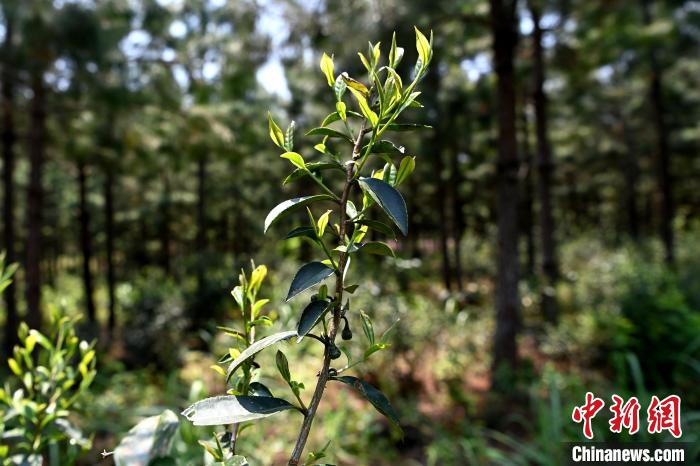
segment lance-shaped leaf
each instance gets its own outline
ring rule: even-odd
[[[296,331],[288,331],[270,335],[257,341],[248,347],[242,352],[238,356],[229,366],[227,373],[227,382],[235,371],[238,368],[248,359],[264,349],[279,342],[290,338],[296,335]]]
[[[386,140],[379,140],[374,143],[371,148],[371,153],[382,154],[401,154],[405,153],[405,148],[402,146],[397,146],[390,141]],[[365,151],[366,149],[366,145],[362,150]]]
[[[292,281],[286,300],[289,300],[298,294],[319,283],[334,273],[334,270],[321,262],[312,262],[304,265],[299,269]]]
[[[321,299],[311,302],[304,308],[298,324],[297,333],[298,335],[297,342],[300,342],[315,326],[319,321],[325,312],[331,305],[330,301]]]
[[[249,392],[251,396],[263,396],[272,397],[274,396],[267,386],[259,382],[251,382],[249,386]]]
[[[302,226],[295,228],[286,235],[283,239],[289,239],[297,237],[307,237],[315,241],[318,239],[315,231],[313,227],[305,226]]]
[[[326,136],[333,138],[340,138],[344,139],[349,142],[353,142],[351,137],[339,131],[332,128],[326,127],[318,127],[312,129],[305,134],[308,136],[313,136],[317,135]]]
[[[296,210],[317,201],[334,200],[331,196],[323,194],[321,195],[316,195],[300,197],[287,200],[279,204],[270,211],[265,219],[264,228],[264,232],[266,233],[270,226],[275,223],[279,219]]]
[[[359,251],[371,254],[388,256],[395,257],[395,253],[386,243],[380,242],[366,242],[357,246]]]
[[[333,379],[346,384],[354,388],[375,407],[375,409],[385,416],[400,429],[400,423],[397,415],[386,396],[377,388],[364,381],[352,376],[340,376]]]
[[[406,205],[404,200],[400,193],[394,188],[388,184],[378,179],[363,177],[358,180],[363,190],[369,194],[380,206],[387,214],[397,226],[402,233],[406,236],[408,231],[408,217]]]
[[[148,417],[131,428],[114,452],[116,466],[146,465],[155,459],[169,454],[173,439],[179,424],[176,414],[169,410],[165,410],[161,415]]]
[[[305,168],[298,168],[285,178],[282,185],[285,185],[297,179],[310,175],[310,172],[318,172],[329,169],[335,169],[339,171],[344,172],[343,166],[336,162],[313,162],[305,164]]]
[[[423,129],[432,129],[432,126],[428,125],[421,124],[403,123],[392,123],[387,126],[387,130],[390,131],[401,132],[405,132]]]
[[[283,410],[295,409],[294,405],[282,399],[266,396],[227,396],[213,397],[198,401],[184,410],[181,414],[197,426],[203,426],[224,425],[244,422],[267,417]]]

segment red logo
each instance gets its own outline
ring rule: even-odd
[[[679,396],[675,395],[670,395],[660,401],[657,396],[652,396],[651,402],[647,410],[648,420],[648,433],[660,433],[665,430],[669,431],[675,438],[680,438],[682,434],[680,423],[680,408],[681,400]]]
[[[584,405],[575,407],[572,413],[572,420],[577,423],[581,423],[583,420],[583,432],[585,437],[592,440],[594,436],[593,434],[591,422],[598,412],[604,407],[605,403],[602,399],[596,397],[590,392],[586,392],[586,402]]]

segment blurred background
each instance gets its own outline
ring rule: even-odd
[[[130,425],[167,407],[179,411],[197,398],[226,392],[221,377],[210,369],[228,343],[215,326],[238,324],[231,289],[251,259],[271,270],[260,296],[271,297],[275,331],[295,326],[300,308],[282,301],[292,275],[313,252],[306,243],[281,240],[292,218],[262,235],[263,218],[281,200],[316,191],[306,182],[281,186],[289,167],[268,139],[267,110],[284,127],[295,120],[297,152],[310,155],[317,139],[303,137],[333,109],[334,99],[317,64],[323,52],[334,55],[336,69],[365,80],[356,52],[380,40],[387,54],[393,30],[406,53],[402,71],[408,74],[416,56],[413,26],[434,32],[434,60],[421,88],[423,109],[410,110],[406,121],[431,125],[433,129],[396,137],[418,164],[404,191],[410,215],[410,235],[395,242],[398,259],[365,257],[353,268],[354,279],[369,283],[353,302],[372,316],[378,335],[397,321],[390,340],[393,347],[376,355],[357,372],[385,392],[398,411],[406,431],[403,440],[372,408],[347,391],[330,388],[308,448],[319,449],[331,438],[328,462],[340,465],[564,464],[567,452],[560,442],[581,439],[581,427],[571,421],[571,412],[589,390],[609,401],[610,393],[639,396],[644,410],[650,394],[682,396],[684,441],[697,443],[700,432],[700,282],[700,1],[468,0],[299,0],[0,0],[2,198],[2,251],[20,266],[1,306],[2,348],[10,355],[21,320],[34,328],[46,327],[51,311],[82,317],[82,334],[98,338],[98,374],[78,425],[96,438],[80,464],[111,464],[97,453],[113,449]],[[247,430],[242,450],[254,464],[283,464],[298,430],[299,416],[282,413]],[[288,356],[310,396],[320,358],[314,345],[287,345]],[[195,439],[210,436],[211,429],[184,426],[175,447],[187,464],[202,464],[203,454]],[[602,413],[595,421],[596,439],[614,438]],[[269,386],[282,385],[269,373]]]

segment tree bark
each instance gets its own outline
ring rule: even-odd
[[[463,292],[463,273],[461,253],[461,240],[465,228],[462,207],[463,209],[463,200],[460,194],[460,188],[463,182],[463,178],[459,164],[459,160],[460,152],[457,138],[452,138],[450,145],[450,168],[449,184],[452,220],[451,223],[452,230],[451,234],[453,242],[453,260],[452,260],[454,280],[458,292]],[[459,110],[457,104],[450,106],[450,117],[455,119]],[[471,129],[467,129],[468,134]]]
[[[116,283],[114,261],[114,241],[115,237],[114,228],[114,197],[113,193],[114,185],[114,175],[109,167],[105,172],[104,187],[105,217],[105,232],[106,236],[105,241],[107,285],[108,297],[108,331],[111,338],[116,327],[116,300],[115,291]]]
[[[537,166],[538,170],[538,181],[537,188],[540,206],[539,213],[540,234],[542,255],[542,270],[543,280],[541,294],[541,307],[546,320],[556,324],[558,317],[555,289],[559,273],[556,251],[556,244],[551,192],[552,174],[554,167],[548,135],[547,96],[544,90],[545,74],[542,40],[542,31],[540,23],[541,13],[530,1],[530,10],[534,24],[533,35],[533,69],[535,83],[533,97],[534,104],[538,154]]]
[[[171,263],[170,259],[171,241],[170,218],[171,191],[170,178],[168,174],[164,172],[163,179],[163,196],[161,204],[161,219],[160,232],[161,254],[161,266],[166,274],[166,275],[170,275],[171,271]]]
[[[40,305],[41,297],[41,266],[43,237],[42,232],[43,187],[42,183],[43,169],[45,160],[46,116],[46,89],[43,81],[44,77],[43,66],[31,72],[31,87],[33,94],[31,102],[29,140],[29,182],[27,196],[27,233],[26,256],[26,290],[27,312],[26,320],[30,328],[40,328],[42,323],[42,317]]]
[[[632,136],[626,123],[622,119],[622,130],[626,148],[622,160],[622,171],[625,182],[624,197],[624,207],[627,212],[627,229],[630,237],[634,240],[639,239],[639,210],[637,200],[637,187],[639,176],[639,167],[636,156],[637,152]]]
[[[518,160],[516,136],[514,56],[517,40],[516,0],[491,0],[490,7],[495,70],[497,75],[498,131],[497,202],[498,249],[496,294],[495,298],[496,310],[496,326],[493,350],[492,379],[493,387],[497,392],[507,392],[511,387],[507,375],[513,375],[517,365],[518,356],[516,339],[520,324],[519,293],[518,289],[519,273],[518,240]]]
[[[202,155],[197,162],[198,197],[197,202],[197,222],[196,249],[197,253],[201,255],[205,251],[206,245],[207,226],[206,221],[206,191],[205,187],[206,179],[206,159]],[[204,264],[200,261],[197,266],[197,275],[198,292],[201,297],[204,292],[205,283],[204,270]]]
[[[3,190],[4,194],[3,203],[3,239],[6,256],[6,264],[11,264],[17,260],[15,247],[14,184],[16,134],[14,120],[15,77],[13,56],[14,24],[14,17],[8,9],[5,13],[5,38],[2,51],[4,64],[2,71],[2,113],[3,123],[2,130]],[[17,331],[19,322],[17,311],[16,288],[14,281],[4,290],[4,296],[6,312],[4,345],[6,354],[11,354],[14,345],[18,343]]]
[[[527,116],[526,107],[527,98],[523,98],[523,107],[520,112],[521,118],[521,140],[520,142],[522,150],[522,191],[523,195],[521,205],[521,233],[524,237],[525,241],[526,256],[525,265],[525,273],[530,277],[535,277],[536,252],[534,226],[534,208],[533,177],[534,165],[533,156],[530,145],[529,132],[529,124]]]
[[[87,178],[86,167],[84,161],[78,161],[78,168],[79,196],[79,211],[80,239],[81,251],[83,260],[82,269],[84,292],[84,297],[87,317],[90,324],[94,325],[96,321],[96,310],[94,300],[94,293],[93,280],[91,268],[92,254],[92,243],[90,233],[90,215],[87,198]]]
[[[649,91],[653,114],[653,122],[656,134],[656,147],[657,155],[656,162],[657,184],[660,195],[659,210],[659,232],[664,246],[665,262],[671,266],[674,262],[674,234],[673,230],[674,208],[672,189],[673,182],[670,170],[670,156],[668,142],[668,128],[665,115],[665,105],[662,87],[663,70],[658,61],[656,50],[652,48],[649,52],[649,63],[651,71]],[[641,0],[644,24],[651,25],[650,0]]]

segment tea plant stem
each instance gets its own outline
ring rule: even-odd
[[[334,343],[340,323],[344,283],[344,273],[348,255],[347,251],[340,251],[336,275],[335,305],[333,311],[333,316],[328,333],[328,341],[324,350],[323,363],[311,401],[305,414],[304,420],[292,454],[288,463],[289,466],[298,466],[310,432],[315,415],[322,398],[329,375],[329,370],[331,363],[331,348]],[[340,202],[340,218],[339,222],[340,244],[345,242],[348,221],[346,211],[347,205],[354,182],[355,172],[355,163],[347,163],[346,168],[346,179]],[[365,128],[365,121],[363,121],[354,144],[351,158],[355,161],[360,150]]]

